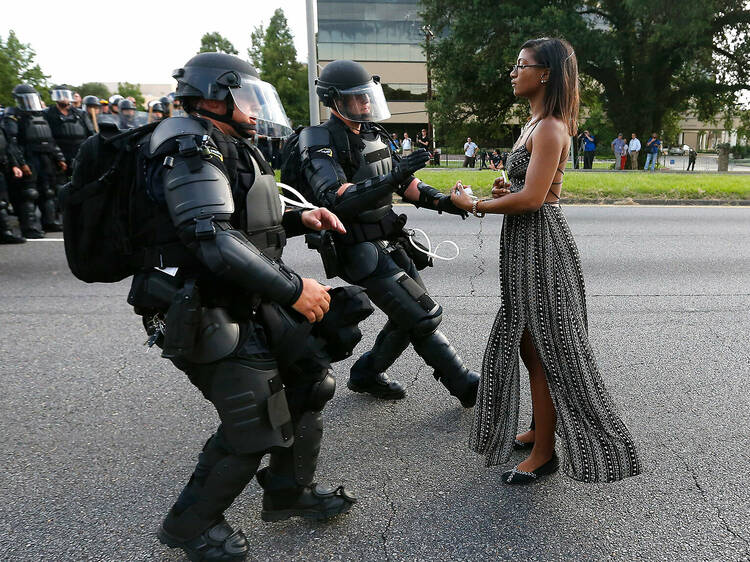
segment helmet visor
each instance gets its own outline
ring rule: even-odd
[[[26,111],[41,111],[42,109],[41,99],[38,93],[25,93],[23,94],[16,94],[15,97],[19,108]]]
[[[334,98],[335,108],[342,117],[351,121],[360,122],[377,122],[389,119],[391,115],[381,85],[372,81],[366,84],[339,91],[339,95]]]
[[[261,134],[271,137],[285,137],[292,133],[292,128],[277,92],[272,85],[252,76],[243,76],[240,88],[230,88],[230,92],[237,107],[241,112],[256,119],[256,130]]]
[[[51,99],[56,102],[72,102],[74,98],[73,91],[66,89],[55,89],[51,91]]]

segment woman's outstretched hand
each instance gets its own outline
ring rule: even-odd
[[[471,211],[473,204],[473,199],[465,192],[463,184],[458,180],[451,190],[451,202],[457,207],[466,211]]]
[[[504,177],[501,176],[495,179],[492,190],[492,197],[496,199],[508,194],[511,193],[509,188],[511,184],[509,182],[505,182]]]

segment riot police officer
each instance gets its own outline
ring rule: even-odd
[[[150,105],[151,121],[160,121],[164,119],[165,113],[164,107],[161,102],[155,102]]]
[[[64,156],[54,139],[49,125],[43,115],[41,99],[37,91],[31,85],[21,84],[14,88],[13,93],[16,105],[6,111],[0,123],[6,135],[10,150],[16,155],[17,162],[24,176],[11,182],[11,198],[18,215],[22,233],[27,238],[44,238],[44,231],[62,231],[62,226],[58,218],[55,168],[58,167],[63,172],[67,170],[67,164]],[[40,225],[36,215],[36,204],[41,209],[42,225]]]
[[[323,228],[344,231],[336,216],[324,209],[282,212],[273,172],[249,139],[261,120],[283,134],[291,131],[273,86],[260,80],[253,65],[224,53],[202,53],[192,58],[172,75],[178,82],[176,94],[190,116],[164,119],[142,145],[143,161],[148,163],[139,180],[166,220],[154,226],[161,242],[154,265],[180,267],[174,277],[148,267],[135,276],[129,299],[142,316],[152,338],[214,405],[222,423],[204,447],[192,476],[157,532],[162,544],[183,549],[192,560],[233,560],[243,558],[249,550],[244,534],[228,525],[222,515],[254,476],[264,455],[270,452],[270,464],[256,475],[264,491],[262,520],[275,521],[297,516],[322,520],[347,511],[356,500],[341,487],[324,488],[313,483],[322,434],[321,410],[334,393],[336,380],[331,376],[329,354],[315,342],[313,322],[325,323],[330,299],[329,288],[295,273],[280,260],[287,236]],[[294,324],[294,346],[284,345],[278,322]]]
[[[94,133],[93,125],[84,111],[73,106],[74,93],[68,86],[62,85],[53,87],[50,93],[55,105],[44,110],[44,115],[49,125],[56,143],[62,151],[66,161],[72,164],[81,145],[88,137]],[[68,178],[72,170],[72,166],[67,171]]]
[[[340,60],[327,64],[317,81],[316,91],[323,104],[331,109],[331,117],[325,124],[304,129],[299,135],[299,150],[304,178],[318,204],[329,208],[341,218],[347,230],[347,234],[334,236],[341,277],[348,282],[365,287],[371,300],[389,316],[370,351],[361,356],[351,369],[348,387],[356,392],[366,392],[385,399],[399,399],[405,396],[405,389],[385,373],[411,342],[416,351],[434,371],[434,375],[465,408],[475,405],[479,375],[466,367],[446,338],[437,328],[442,318],[442,309],[428,294],[411,256],[421,259],[404,236],[405,215],[397,216],[392,209],[392,197],[394,192],[415,206],[465,216],[464,212],[454,206],[449,197],[414,177],[413,173],[425,166],[429,157],[426,151],[420,150],[400,159],[389,147],[389,134],[375,122],[389,118],[390,114],[378,76],[370,76],[362,65],[352,61]]]
[[[16,155],[10,152],[4,131],[0,128],[0,244],[14,244],[27,242],[26,239],[14,233],[9,220],[9,198],[8,187],[6,181],[6,174],[12,174],[13,178],[20,179],[23,175],[16,159]]]
[[[118,102],[119,117],[117,125],[121,129],[130,129],[137,126],[136,119],[136,107],[134,103],[127,99],[123,99]]]

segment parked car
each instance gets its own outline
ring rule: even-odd
[[[668,148],[668,155],[687,155],[690,149],[689,145],[678,145],[674,146]]]

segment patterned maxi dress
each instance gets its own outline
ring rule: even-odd
[[[608,482],[639,474],[640,464],[632,439],[603,383],[588,338],[584,282],[577,248],[559,204],[546,202],[538,211],[504,217],[500,245],[501,306],[495,319],[484,356],[478,401],[474,416],[470,445],[473,450],[486,456],[486,466],[501,464],[509,459],[518,426],[519,394],[519,347],[524,328],[528,328],[545,371],[550,391],[557,413],[557,433],[562,439],[564,450],[563,470],[574,479],[589,482]],[[520,191],[524,187],[526,170],[531,157],[524,143],[508,155],[507,166],[512,192]]]

